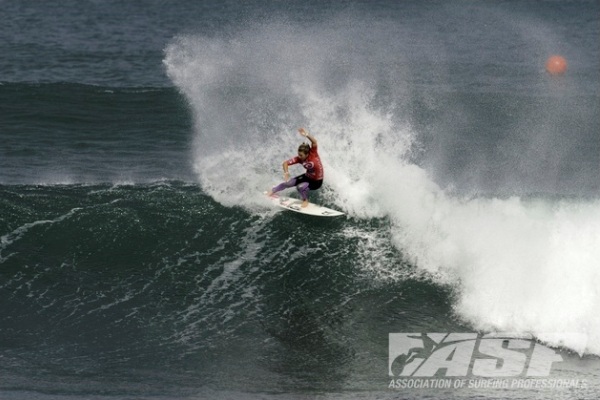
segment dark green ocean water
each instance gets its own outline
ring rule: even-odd
[[[598,1],[485,2],[172,2],[73,1],[67,2],[0,2],[5,18],[0,27],[0,242],[0,399],[352,398],[597,398],[600,392],[598,262],[600,243],[600,114],[600,10]],[[545,379],[580,380],[570,388],[391,389],[388,371],[391,333],[487,333],[504,331],[532,335],[562,357]],[[292,155],[301,138],[294,131],[304,125],[317,137],[326,172],[325,186],[311,199],[347,213],[343,218],[324,220],[273,210],[259,193],[279,181],[281,161]],[[570,62],[566,75],[554,78],[544,71],[544,59],[558,52]],[[475,378],[473,364],[490,356],[476,350],[465,378]],[[523,370],[509,377],[528,378]]]

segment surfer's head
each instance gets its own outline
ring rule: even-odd
[[[303,143],[299,146],[298,151],[298,157],[303,161],[307,158],[310,150],[310,146],[306,143]]]

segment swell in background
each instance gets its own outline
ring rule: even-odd
[[[531,18],[476,3],[466,7],[410,11],[384,19],[349,13],[309,25],[278,18],[250,24],[220,36],[186,35],[176,38],[166,50],[165,63],[168,75],[189,101],[195,119],[194,168],[204,191],[225,206],[241,205],[250,210],[261,209],[261,192],[278,181],[280,164],[300,142],[294,129],[304,125],[318,138],[326,173],[326,185],[319,195],[319,201],[333,203],[354,218],[387,217],[391,222],[388,234],[400,251],[418,267],[456,288],[455,312],[476,329],[529,332],[552,344],[600,355],[600,322],[595,312],[600,304],[598,261],[600,254],[600,212],[595,175],[597,139],[592,136],[597,126],[596,62],[566,34]],[[566,78],[554,81],[544,74],[543,61],[555,43],[563,43],[569,59],[578,61]],[[572,128],[565,137],[565,125]]]

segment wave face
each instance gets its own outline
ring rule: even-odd
[[[417,267],[434,275],[442,283],[454,286],[458,294],[453,310],[476,329],[529,332],[544,340],[582,352],[600,354],[600,320],[595,316],[600,300],[596,286],[600,277],[596,261],[600,255],[600,203],[588,194],[598,189],[590,167],[598,158],[590,152],[581,153],[574,140],[586,138],[598,148],[598,140],[591,137],[597,115],[588,105],[599,103],[596,95],[579,91],[578,81],[563,81],[559,85],[537,68],[529,65],[514,83],[514,62],[533,62],[549,39],[530,38],[524,20],[509,21],[507,15],[487,9],[474,11],[499,17],[489,31],[500,44],[502,60],[486,67],[493,57],[484,53],[494,44],[483,39],[476,42],[483,54],[475,67],[451,52],[445,41],[418,26],[418,20],[404,24],[390,19],[366,20],[345,15],[326,22],[305,25],[278,20],[244,28],[227,37],[181,36],[167,48],[165,62],[168,74],[189,101],[195,117],[194,167],[204,190],[221,204],[255,209],[260,201],[260,191],[270,187],[279,173],[279,161],[287,158],[300,140],[294,133],[296,126],[306,125],[318,139],[326,172],[326,186],[318,200],[334,203],[355,218],[389,218],[389,234],[396,248]],[[454,72],[456,68],[497,70],[496,78],[475,83]],[[506,23],[515,29],[509,36],[517,50],[501,47],[509,39],[493,35]],[[576,126],[570,114],[574,107],[580,112],[574,138],[565,138],[566,125]],[[590,339],[585,343],[570,334],[574,331],[585,334]],[[470,35],[466,27],[453,34],[457,37]],[[568,178],[566,193],[556,189]],[[434,82],[425,81],[424,75],[435,76]]]
[[[0,326],[3,375],[0,394],[29,399],[36,392],[51,398],[105,396],[116,398],[164,396],[168,398],[230,398],[229,391],[254,399],[253,393],[268,390],[278,393],[340,390],[347,379],[380,391],[376,373],[372,371],[372,356],[387,338],[387,316],[400,312],[404,317],[394,323],[395,330],[428,329],[428,315],[434,316],[439,330],[452,324],[447,289],[440,288],[408,266],[381,230],[386,221],[332,222],[325,224],[284,213],[251,214],[240,208],[223,207],[192,183],[164,182],[148,184],[116,185],[22,185],[0,186],[1,239],[0,244],[1,282]],[[372,282],[384,272],[392,284]],[[356,328],[363,323],[372,327],[367,331]],[[332,385],[332,375],[340,382]]]

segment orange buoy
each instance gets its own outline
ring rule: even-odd
[[[565,73],[567,69],[567,63],[564,57],[558,55],[554,55],[549,57],[546,63],[546,71],[552,75],[561,75]]]

